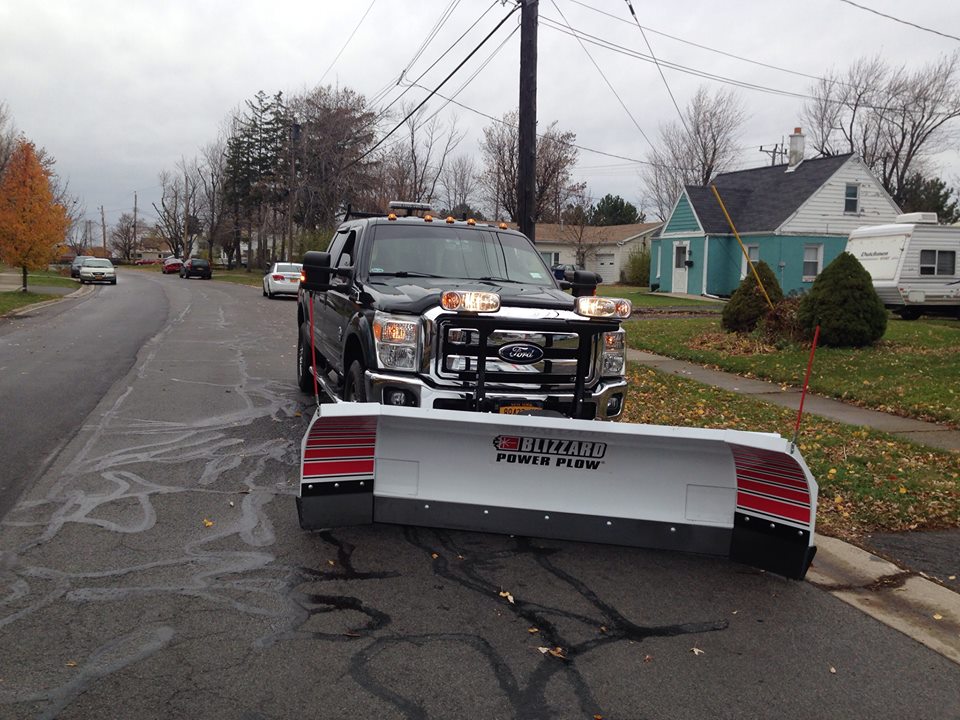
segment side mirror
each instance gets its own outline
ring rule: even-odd
[[[570,283],[574,297],[595,295],[596,289],[601,277],[595,273],[583,270],[568,270],[565,274],[566,281]]]
[[[303,256],[302,265],[302,280],[300,286],[303,290],[314,291],[326,291],[330,289],[330,282],[331,270],[329,253],[316,251],[309,251]]]

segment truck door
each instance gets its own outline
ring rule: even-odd
[[[322,324],[320,335],[322,342],[320,349],[332,367],[338,372],[343,373],[343,337],[348,323],[354,312],[355,304],[353,297],[353,273],[348,277],[331,274],[331,288],[325,294],[325,299],[322,310]],[[359,246],[357,242],[358,232],[356,228],[344,228],[331,246],[331,267],[336,268],[353,267],[357,250]]]

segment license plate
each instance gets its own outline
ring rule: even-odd
[[[512,404],[510,405],[501,405],[499,408],[499,414],[522,414],[531,411],[541,409],[539,405],[533,404]]]

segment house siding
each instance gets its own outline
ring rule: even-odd
[[[789,218],[779,227],[779,232],[786,235],[802,235],[819,234],[848,236],[852,230],[865,225],[892,223],[900,211],[877,180],[859,158],[853,156]],[[859,185],[859,208],[857,213],[844,213],[845,190],[848,184]]]
[[[703,233],[700,224],[685,193],[680,197],[674,209],[664,230],[664,234],[685,233],[683,234],[696,233]]]

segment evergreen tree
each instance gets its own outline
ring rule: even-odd
[[[752,272],[748,272],[722,311],[721,326],[729,332],[747,333],[753,331],[761,319],[771,309]],[[760,261],[754,266],[769,299],[775,305],[783,299],[782,289],[773,272],[765,262]]]
[[[843,252],[820,273],[809,292],[801,300],[798,316],[799,323],[812,337],[815,326],[820,325],[820,341],[823,345],[838,347],[863,347],[874,343],[882,337],[886,329],[888,313],[873,286],[871,276],[851,253]]]
[[[591,225],[600,226],[631,224],[644,221],[643,217],[639,214],[635,206],[628,202],[618,195],[607,194],[597,202],[591,211]]]

